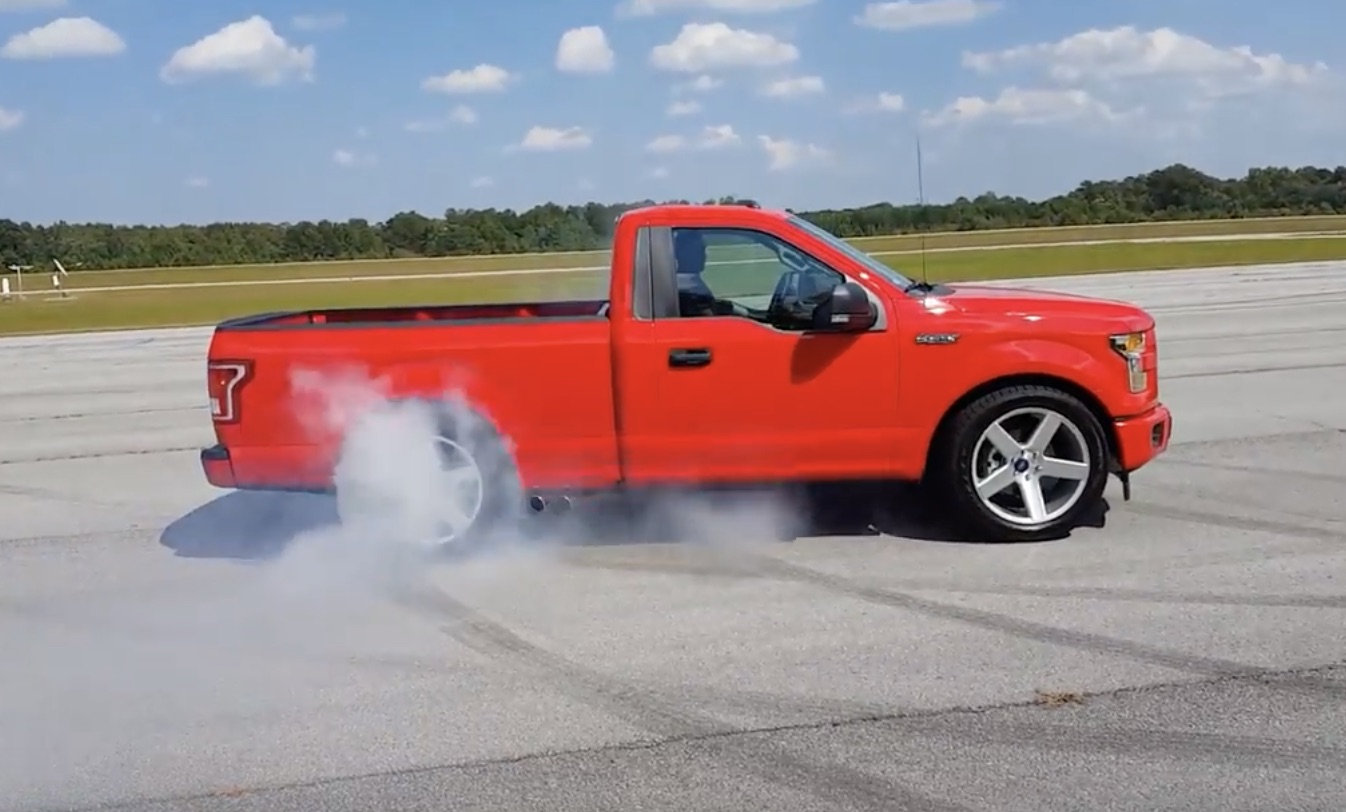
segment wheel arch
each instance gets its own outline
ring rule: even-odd
[[[929,442],[922,469],[923,478],[930,469],[932,458],[941,451],[948,438],[949,429],[957,414],[972,402],[995,391],[1013,386],[1036,385],[1057,389],[1080,400],[1098,421],[1103,431],[1110,467],[1117,457],[1119,444],[1114,423],[1109,413],[1098,396],[1086,387],[1067,378],[1047,373],[1021,373],[1005,375],[985,381],[964,393],[949,406],[939,420]]]

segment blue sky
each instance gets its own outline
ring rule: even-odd
[[[1334,59],[1346,8],[1339,0],[1283,0],[1273,8],[1246,0],[607,0],[447,2],[400,0],[210,0],[0,0],[0,216],[33,221],[148,223],[365,217],[380,220],[407,208],[434,215],[451,208],[740,195],[801,209],[916,199],[914,137],[922,135],[927,199],[941,201],[985,191],[1040,197],[1068,190],[1082,179],[1116,177],[1179,161],[1225,176],[1255,165],[1343,162],[1346,87]]]

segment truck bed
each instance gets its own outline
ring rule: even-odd
[[[558,478],[609,483],[617,474],[610,320],[605,300],[564,301],[400,307],[323,309],[266,313],[222,323],[215,331],[209,351],[210,363],[245,371],[227,391],[212,383],[211,397],[227,400],[228,420],[216,420],[215,482],[230,487],[281,487],[324,490],[328,485],[345,417],[363,408],[370,393],[433,400],[462,396],[518,446],[520,467],[544,485]]]
[[[365,308],[341,308],[272,312],[253,315],[227,320],[218,325],[217,330],[256,330],[333,326],[374,326],[412,322],[442,323],[446,322],[554,319],[567,319],[581,317],[607,317],[608,299],[445,305],[404,306]]]

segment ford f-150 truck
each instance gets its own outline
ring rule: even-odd
[[[657,205],[626,212],[615,224],[607,299],[288,312],[238,318],[217,324],[208,351],[208,391],[217,443],[200,454],[207,480],[221,488],[335,491],[339,506],[343,495],[333,475],[350,422],[318,430],[300,407],[299,375],[344,374],[354,367],[383,381],[388,398],[434,404],[440,411],[438,446],[445,471],[442,541],[464,541],[516,511],[595,492],[666,487],[684,488],[883,480],[920,483],[941,500],[949,518],[985,540],[1019,540],[1064,532],[1100,501],[1109,475],[1119,476],[1129,499],[1129,475],[1167,449],[1171,414],[1159,399],[1155,321],[1131,304],[1031,289],[917,282],[793,213],[734,205]]]

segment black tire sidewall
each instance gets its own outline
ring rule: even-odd
[[[1094,506],[1106,488],[1108,472],[1107,461],[1108,447],[1103,427],[1091,410],[1075,397],[1059,390],[1041,386],[1021,386],[996,391],[977,399],[962,410],[954,421],[943,456],[941,487],[961,523],[981,539],[1026,540],[1050,536],[1072,528],[1082,515]],[[1084,437],[1090,456],[1090,473],[1084,491],[1067,513],[1042,526],[1024,527],[1008,523],[985,507],[975,491],[972,467],[972,457],[981,435],[994,421],[1011,412],[1023,408],[1045,408],[1056,412],[1075,425]]]

